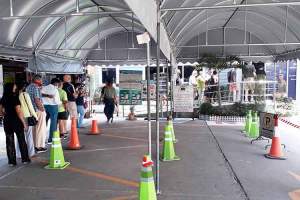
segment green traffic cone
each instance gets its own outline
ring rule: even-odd
[[[143,159],[143,162],[140,176],[139,195],[139,200],[157,200],[156,192],[155,187],[153,175],[152,171],[152,167],[153,163],[150,158],[150,157],[145,155]]]
[[[170,126],[168,125],[166,125],[165,128],[164,141],[162,157],[162,161],[167,161],[180,160],[180,159],[175,153],[173,141],[172,135],[172,131]]]
[[[63,152],[60,138],[59,133],[58,131],[55,131],[53,135],[51,148],[50,155],[50,159],[49,164],[44,168],[47,169],[64,169],[70,164],[69,162],[65,162]]]
[[[169,121],[168,122],[169,127],[170,125],[172,135],[173,143],[177,143],[178,141],[178,139],[176,139],[174,130],[173,121],[171,120]]]
[[[252,120],[250,129],[249,136],[251,138],[255,138],[259,137],[259,130],[258,119],[257,114],[258,113],[254,112],[254,116],[252,116]]]
[[[247,136],[249,136],[251,126],[252,120],[252,112],[253,111],[249,110],[247,115],[245,127],[245,131]]]

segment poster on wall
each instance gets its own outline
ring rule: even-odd
[[[297,68],[297,61],[295,60],[290,60],[288,63],[288,75],[287,79],[288,77],[287,83],[288,81],[288,97],[289,97],[295,100],[296,98],[296,84]]]
[[[283,74],[284,80],[287,80],[287,62],[277,62],[276,65],[276,81],[278,78],[279,74]]]
[[[140,70],[120,70],[120,80],[119,78],[120,86],[120,105],[141,105],[142,103],[142,91],[143,83],[142,85],[143,72]]]
[[[150,83],[150,100],[155,100],[156,98],[156,87],[155,82],[151,80]],[[142,81],[142,98],[143,100],[147,100],[147,81]]]
[[[193,86],[174,86],[174,111],[177,112],[193,112],[193,104],[194,100],[193,95],[194,91]]]

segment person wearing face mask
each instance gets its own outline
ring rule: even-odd
[[[56,131],[57,131],[57,123],[58,111],[58,107],[61,103],[60,96],[59,97],[58,87],[60,83],[60,80],[56,78],[54,78],[50,81],[52,82],[48,85],[43,87],[41,91],[42,95],[42,99],[45,109],[47,115],[46,118],[46,125],[50,118],[50,128],[48,136],[48,144],[51,144],[52,142],[53,133]]]
[[[42,96],[41,92],[42,82],[42,77],[39,75],[35,75],[32,80],[32,82],[26,89],[26,91],[29,95],[32,103],[37,115],[38,121],[37,125],[33,128],[33,138],[36,152],[39,153],[47,151],[45,147],[46,135],[46,114],[44,106],[42,102]]]

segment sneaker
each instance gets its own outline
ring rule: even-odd
[[[48,141],[47,144],[50,145],[52,144],[52,141]]]
[[[25,165],[31,163],[31,160],[29,159],[21,162]]]
[[[14,163],[9,163],[9,165],[8,163],[9,167],[14,167],[18,164]]]
[[[67,139],[68,136],[64,134],[60,134],[60,138],[63,139]]]
[[[47,148],[39,148],[35,151],[38,153],[42,153],[47,151]]]

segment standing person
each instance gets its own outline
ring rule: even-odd
[[[83,121],[85,113],[84,101],[85,93],[85,92],[81,84],[78,84],[76,88],[76,90],[78,94],[78,96],[76,100],[77,109],[78,117],[79,115],[78,120],[78,125],[77,123],[78,128],[81,128],[82,126]]]
[[[197,77],[196,78],[197,84],[198,100],[199,105],[202,103],[200,102],[204,102],[203,101],[205,86],[205,78],[202,68],[198,73]]]
[[[62,88],[63,86],[63,82],[60,82],[58,90],[61,103],[58,107],[58,120],[60,135],[61,138],[66,138],[67,132],[67,122],[69,114],[68,115],[67,109],[67,105],[68,101],[67,94]]]
[[[16,91],[18,89],[14,83],[8,83],[4,85],[4,91],[3,96],[0,102],[1,109],[0,110],[4,117],[3,123],[4,125],[4,129],[6,137],[6,146],[8,161],[9,166],[16,166],[17,162],[16,161],[16,153],[14,139],[14,134],[16,134],[20,148],[21,152],[22,161],[25,165],[30,162],[30,157],[29,159],[27,145],[25,139],[24,130],[28,128],[23,115],[21,108],[21,104]]]
[[[211,76],[211,77],[208,82],[209,88],[209,90],[208,88],[210,95],[209,94],[210,99],[209,97],[211,103],[212,103],[216,100],[218,87],[217,88],[218,80],[217,71],[214,70]]]
[[[49,144],[52,143],[52,138],[55,131],[57,131],[57,125],[58,109],[58,105],[62,104],[61,103],[58,90],[57,89],[60,82],[60,80],[56,78],[53,78],[50,84],[42,88],[42,93],[43,99],[42,97],[43,102],[46,112],[47,116],[46,117],[46,125],[48,121],[50,118],[50,128],[48,136],[48,142]]]
[[[27,119],[30,117],[34,117],[36,120],[37,122],[38,118],[37,115],[33,107],[31,99],[28,93],[25,91],[27,83],[25,82],[23,82],[19,84],[18,83],[17,87],[19,94],[19,100],[21,104],[21,109],[24,115],[24,118]],[[33,126],[30,126],[27,122],[28,127],[27,132],[25,129],[25,138],[27,145],[29,157],[33,157],[35,154],[34,144],[33,139]],[[16,143],[16,154],[19,159],[21,156],[19,146],[17,142]]]
[[[256,71],[254,66],[252,62],[248,63],[244,63],[247,65],[243,68],[242,74],[243,72],[244,84],[244,91],[241,92],[245,93],[245,96],[244,101],[247,102],[249,101],[250,103],[253,99],[254,91],[255,87],[255,83]]]
[[[115,107],[115,106],[117,103],[117,97],[115,88],[113,86],[113,81],[111,80],[107,80],[106,85],[102,88],[101,95],[100,99],[103,99],[103,103],[105,104],[104,112],[107,118],[107,123],[109,123],[110,118],[111,120],[111,124],[113,121],[113,115]]]
[[[46,137],[46,114],[45,109],[42,102],[41,85],[42,87],[42,77],[39,75],[35,75],[33,78],[32,82],[26,89],[26,91],[29,95],[31,99],[32,103],[37,115],[38,121],[37,125],[33,128],[33,136],[35,147],[36,152],[39,153],[47,151],[45,147]]]
[[[276,98],[280,98],[287,97],[287,84],[284,78],[283,74],[279,74],[278,79],[278,87],[276,93],[274,95],[274,100],[275,102]]]
[[[71,118],[73,118],[73,117],[77,119],[78,118],[77,113],[76,99],[78,95],[77,94],[74,88],[73,84],[71,84],[71,76],[69,75],[64,75],[63,79],[64,83],[63,86],[63,90],[67,93],[68,101],[67,105],[67,109],[69,113]]]

